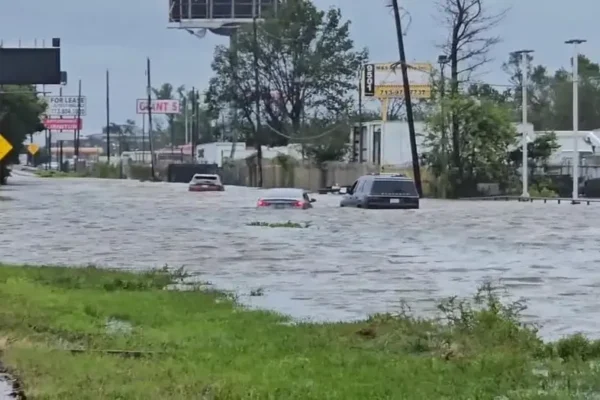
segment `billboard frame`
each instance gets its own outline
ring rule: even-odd
[[[364,65],[361,71],[361,83],[360,88],[362,97],[368,99],[375,99],[379,100],[404,98],[404,89],[401,69],[397,62],[389,62],[377,63],[371,62]],[[431,98],[432,86],[430,79],[433,69],[433,64],[428,62],[412,62],[407,64],[408,69],[411,94],[413,100],[427,99]],[[380,80],[382,74],[387,74],[387,77]],[[387,78],[391,76],[391,80]]]
[[[255,18],[236,18],[233,14],[233,9],[231,18],[212,18],[196,19],[192,18],[191,9],[192,0],[188,0],[188,10],[183,10],[183,2],[180,0],[180,12],[181,18],[177,21],[172,20],[171,15],[175,4],[172,2],[175,0],[170,0],[169,9],[169,21],[167,27],[169,29],[179,29],[191,31],[198,30],[201,32],[193,32],[197,36],[202,37],[206,34],[206,30],[218,29],[223,28],[235,29],[245,24],[251,24]],[[262,14],[262,7],[259,7],[257,19],[259,22],[263,21]],[[281,1],[285,2],[287,0],[272,0],[276,10],[277,10],[278,2]],[[262,5],[261,0],[245,0],[254,4],[255,1]],[[207,2],[212,2],[215,0],[207,0]],[[185,13],[187,17],[183,17]]]

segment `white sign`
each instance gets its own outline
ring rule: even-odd
[[[181,105],[179,100],[161,100],[153,99],[151,103],[151,110],[153,114],[181,114]],[[147,99],[138,99],[136,106],[136,114],[148,114]]]
[[[78,96],[48,96],[44,98],[48,105],[46,115],[50,117],[56,117],[60,116],[65,117],[69,117],[86,116],[86,107],[87,103],[85,95],[80,97],[80,110],[78,110]]]

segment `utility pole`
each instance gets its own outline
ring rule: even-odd
[[[423,196],[422,184],[419,161],[419,157],[417,149],[416,136],[410,89],[404,44],[400,13],[399,9],[398,0],[392,0],[392,4],[394,13],[400,60],[400,65],[403,77],[404,94],[407,118],[409,129],[410,140],[413,165],[413,172],[415,183],[419,196]]]
[[[522,84],[522,126],[523,124],[522,138],[522,198],[526,199],[530,197],[528,190],[528,178],[529,174],[528,167],[528,138],[527,134],[528,114],[528,99],[527,95],[528,87],[528,68],[529,64],[528,60],[529,54],[533,53],[533,50],[520,50],[513,53],[521,56]]]
[[[254,81],[255,103],[256,122],[255,131],[255,145],[257,152],[258,181],[257,186],[262,188],[263,184],[262,157],[262,143],[261,130],[260,107],[260,83],[259,79],[260,75],[259,66],[259,52],[257,27],[258,23],[257,19],[258,13],[256,0],[254,0],[253,8],[253,51],[254,75],[255,83]]]
[[[445,55],[440,55],[438,58],[438,63],[440,67],[440,100],[441,122],[441,149],[443,176],[444,181],[442,182],[441,193],[442,198],[447,198],[448,168],[448,157],[446,123],[446,118],[444,106],[445,96],[445,67],[448,61],[448,57]]]
[[[148,122],[148,135],[150,152],[151,160],[151,179],[156,180],[155,170],[154,155],[154,151],[152,131],[153,127],[152,122],[152,97],[151,74],[151,66],[150,59],[148,56],[147,61],[147,68],[146,72],[147,76],[147,100]]]
[[[106,136],[106,145],[107,159],[109,165],[110,163],[111,152],[110,141],[110,90],[109,71],[107,68],[106,73]]]
[[[81,115],[82,87],[81,78],[78,83],[77,114],[76,128],[74,140],[74,171],[77,171],[77,166],[79,159],[80,130],[81,126],[80,122],[81,120]]]
[[[572,79],[573,81],[573,179],[572,200],[572,204],[579,204],[578,195],[579,197],[579,151],[578,147],[579,141],[579,119],[578,88],[579,74],[578,70],[579,56],[579,44],[585,43],[587,40],[579,39],[571,39],[564,43],[573,45],[574,49],[574,53],[572,61],[573,75]]]

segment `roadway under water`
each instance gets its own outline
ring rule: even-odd
[[[318,320],[341,320],[361,318],[373,313],[398,310],[403,300],[416,312],[433,312],[436,300],[453,295],[470,296],[485,279],[501,283],[512,298],[525,297],[528,301],[527,317],[541,325],[544,337],[555,337],[578,331],[600,337],[600,309],[597,305],[600,291],[600,228],[598,222],[600,205],[581,206],[509,202],[471,202],[423,200],[421,210],[401,211],[338,208],[339,196],[316,196],[315,208],[308,211],[261,212],[253,208],[260,193],[257,189],[230,187],[223,193],[188,193],[186,185],[129,181],[81,179],[42,179],[20,175],[11,180],[12,185],[2,189],[4,201],[0,202],[0,262],[78,265],[94,264],[104,266],[142,269],[163,266],[183,267],[220,288],[239,291],[243,300],[257,306],[271,308],[297,317]],[[245,224],[255,221],[284,222],[312,222],[309,229],[251,227]],[[258,288],[264,289],[265,297],[244,296]]]

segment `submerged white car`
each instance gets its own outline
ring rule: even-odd
[[[189,191],[201,192],[208,191],[224,191],[224,186],[221,181],[219,175],[213,174],[195,174],[192,178],[189,184]]]

